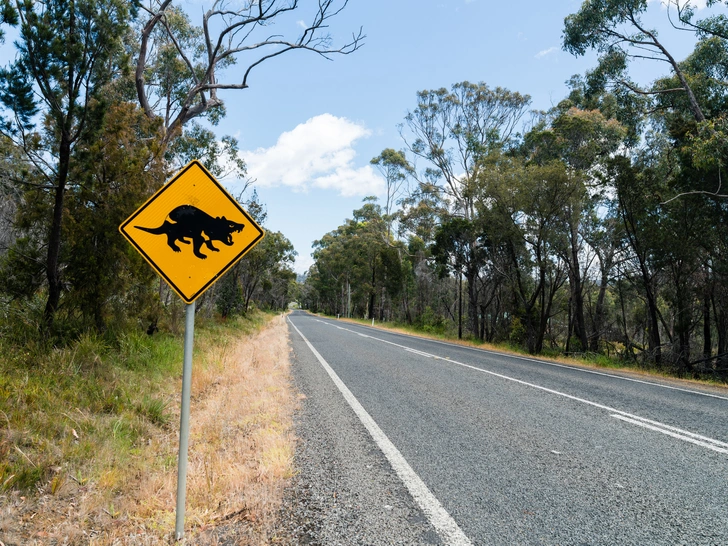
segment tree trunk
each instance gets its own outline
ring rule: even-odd
[[[573,316],[572,309],[573,295],[568,299],[567,322],[567,335],[565,347],[565,353],[570,353],[572,333],[573,333]]]
[[[372,275],[371,279],[372,287],[370,291],[369,303],[368,314],[368,318],[371,319],[374,317],[375,293],[376,270],[374,265],[372,265]]]
[[[466,269],[466,279],[468,286],[468,323],[470,332],[473,337],[477,337],[479,332],[478,301],[477,278],[478,280],[477,269],[470,267]]]
[[[46,274],[48,282],[48,297],[44,314],[46,330],[50,331],[53,325],[55,314],[59,305],[62,288],[59,269],[59,261],[61,242],[62,222],[64,205],[65,191],[70,164],[71,144],[68,133],[63,130],[59,150],[59,168],[55,193],[52,221],[49,235],[46,265]]]
[[[571,260],[572,291],[575,319],[575,334],[580,342],[580,351],[586,351],[588,347],[588,343],[584,310],[583,291],[580,268],[578,242],[578,235],[576,225],[572,222],[570,233]]]
[[[717,355],[725,355],[728,347],[728,317],[727,317],[724,309],[716,309],[715,300],[713,300],[713,304],[714,318],[716,326],[717,338]],[[728,364],[728,356],[721,356],[716,364],[719,368]]]
[[[482,342],[485,338],[486,312],[486,306],[482,305],[480,307],[480,315],[481,313],[480,322],[480,327],[479,338]]]
[[[659,324],[657,310],[657,304],[649,284],[645,280],[647,297],[649,322],[648,327],[648,346],[656,365],[660,366],[662,361],[661,354],[661,343],[659,331]]]
[[[462,272],[459,271],[458,276],[458,339],[462,339]]]
[[[711,300],[710,285],[707,281],[706,284],[703,300],[703,358],[708,359],[712,356],[711,322],[710,305]]]
[[[589,341],[589,350],[595,353],[599,351],[599,344],[600,336],[603,326],[605,311],[604,304],[608,282],[608,273],[602,268],[599,291],[597,299],[593,321],[593,328],[591,337]]]
[[[588,341],[586,329],[586,324],[584,312],[583,287],[581,282],[580,273],[577,268],[574,277],[573,298],[575,321],[575,329],[574,333],[580,342],[580,351],[586,351],[588,348]]]

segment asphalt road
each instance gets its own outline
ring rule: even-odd
[[[302,442],[297,457],[300,473],[290,500],[298,509],[296,534],[298,542],[316,544],[501,544],[728,545],[728,397],[727,392],[669,380],[581,369],[442,343],[295,312],[289,317],[294,379],[303,401],[296,427]]]

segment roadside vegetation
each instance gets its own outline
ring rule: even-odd
[[[464,80],[446,88],[421,90],[401,126],[403,149],[387,148],[371,161],[387,182],[383,197],[369,197],[338,228],[320,237],[300,298],[303,308],[332,315],[398,323],[430,333],[456,332],[459,337],[513,347],[533,355],[560,355],[610,362],[682,376],[728,380],[728,193],[723,182],[728,159],[727,90],[728,29],[724,2],[710,2],[699,11],[692,2],[663,1],[663,7],[641,0],[585,0],[577,11],[564,20],[562,49],[579,57],[591,51],[599,55],[596,67],[568,81],[569,92],[549,111],[531,111],[528,94]],[[679,61],[645,22],[649,10],[665,17],[664,30],[694,37],[694,50]],[[639,81],[640,64],[657,61],[665,74],[652,82]]]
[[[681,374],[662,368],[637,364],[633,361],[621,358],[619,352],[608,354],[591,353],[587,352],[569,355],[560,350],[545,350],[538,354],[532,354],[521,345],[508,342],[497,343],[484,341],[476,337],[466,336],[458,338],[457,327],[423,327],[402,322],[389,321],[381,322],[375,320],[373,327],[399,333],[502,353],[555,362],[580,367],[609,369],[634,373],[646,376],[653,376],[665,378],[674,378],[699,384],[723,388],[728,388],[728,383],[723,377],[712,374],[703,374],[696,378],[694,374]],[[367,319],[355,318],[348,319],[339,317],[340,321],[349,321],[367,326],[372,326],[372,321]],[[328,315],[334,320],[337,317]]]
[[[167,332],[151,336],[130,332],[113,341],[89,333],[65,348],[23,350],[2,341],[2,373],[0,379],[0,537],[7,544],[112,544],[121,539],[124,544],[156,544],[168,542],[174,531],[182,351],[182,336]],[[288,378],[288,347],[283,316],[258,312],[226,321],[209,317],[197,321],[193,370],[190,450],[188,470],[186,536],[211,541],[219,525],[235,525],[237,535],[251,544],[267,544],[273,531],[283,485],[292,472],[293,442],[291,419],[294,404]]]

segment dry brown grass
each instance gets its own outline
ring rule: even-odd
[[[277,316],[259,332],[250,336],[197,339],[193,373],[185,535],[187,544],[216,544],[218,527],[234,528],[237,544],[267,544],[272,531],[286,481],[293,471],[294,438],[292,428],[292,415],[295,403],[290,384],[288,343],[284,316]],[[57,544],[120,545],[152,545],[172,543],[175,519],[180,382],[170,386],[169,395],[175,397],[168,409],[173,415],[169,427],[150,430],[144,446],[133,451],[132,460],[121,460],[102,449],[94,455],[104,461],[104,470],[92,479],[86,479],[82,470],[73,476],[60,469],[57,476],[35,494],[6,493],[0,501],[0,544],[35,545]],[[83,415],[71,415],[81,422]]]

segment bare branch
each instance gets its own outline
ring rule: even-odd
[[[245,2],[242,8],[234,9],[234,4],[225,0],[215,0],[211,8],[202,15],[201,49],[193,54],[185,40],[181,39],[167,19],[165,12],[173,0],[161,0],[158,9],[144,9],[150,16],[142,30],[139,56],[136,69],[135,80],[139,102],[147,116],[156,117],[161,99],[171,94],[161,81],[159,86],[145,82],[144,74],[154,52],[155,28],[161,22],[176,51],[190,72],[189,81],[184,81],[187,75],[180,75],[184,98],[180,99],[165,120],[166,132],[165,141],[169,142],[185,123],[222,104],[215,94],[218,89],[244,89],[248,87],[251,71],[260,64],[294,49],[310,51],[329,59],[336,54],[348,54],[361,47],[364,36],[360,28],[350,41],[338,47],[330,46],[330,36],[318,34],[328,28],[328,20],[340,13],[348,4],[348,0],[319,0],[318,9],[310,24],[296,40],[287,39],[282,36],[269,34],[266,38],[249,43],[254,32],[273,23],[276,18],[299,8],[298,0],[258,2]],[[249,60],[240,81],[219,81],[215,71],[239,57],[259,50],[260,58]]]
[[[637,94],[644,95],[646,96],[660,94],[678,92],[683,92],[686,90],[681,87],[677,88],[673,88],[661,90],[645,91],[624,80],[616,80],[615,83],[622,85]]]
[[[166,30],[168,35],[172,41],[179,54],[187,66],[194,80],[196,85],[199,85],[200,83],[195,72],[193,64],[190,61],[174,35],[174,34],[170,28],[165,14],[160,18]]]
[[[675,200],[688,195],[707,195],[712,197],[723,198],[728,198],[728,194],[721,194],[720,192],[722,185],[721,172],[719,168],[718,175],[718,186],[715,192],[711,192],[703,190],[698,190],[680,193],[671,198],[666,201],[660,203],[661,205],[665,205]]]

